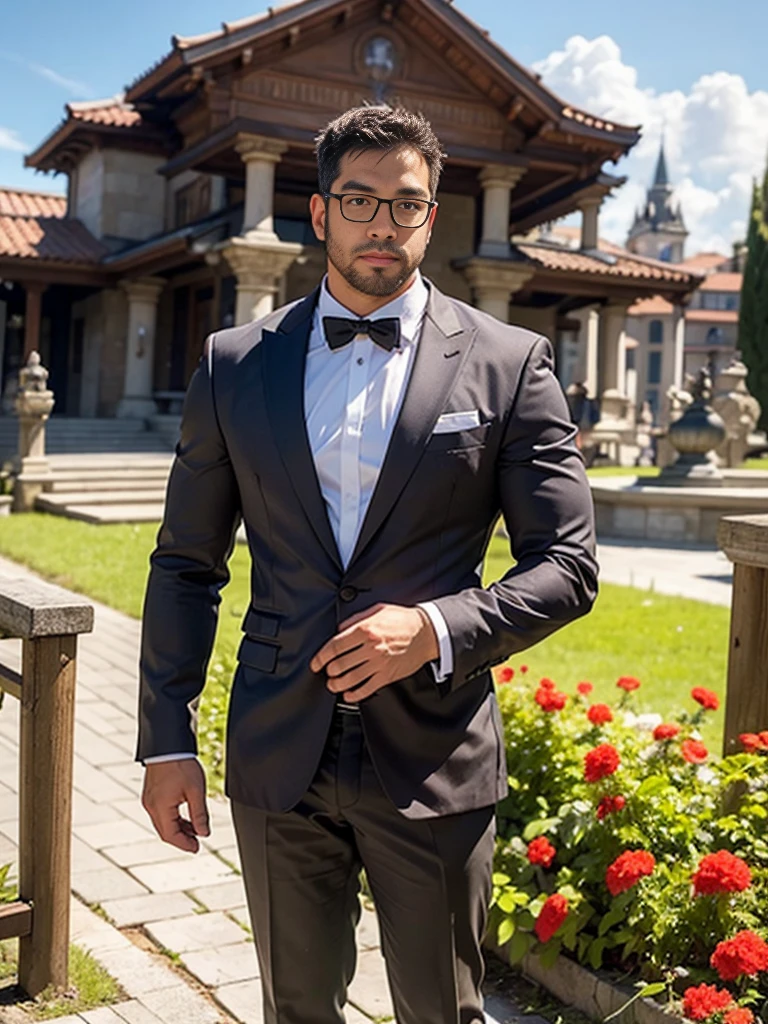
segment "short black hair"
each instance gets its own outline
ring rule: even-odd
[[[317,136],[315,151],[317,155],[319,192],[328,193],[339,173],[341,159],[346,153],[373,150],[389,151],[401,146],[408,146],[421,154],[428,166],[430,199],[435,197],[443,164],[442,147],[430,124],[421,114],[412,112],[402,107],[365,106],[350,109],[328,124]]]

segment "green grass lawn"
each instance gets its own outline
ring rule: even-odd
[[[569,692],[583,678],[594,682],[597,698],[607,700],[616,695],[615,682],[620,675],[636,675],[644,685],[637,695],[640,710],[657,711],[667,717],[689,704],[689,691],[694,684],[709,688],[722,695],[725,686],[729,611],[725,608],[604,583],[592,613],[510,661],[514,668],[527,663],[532,681],[548,675]],[[95,526],[33,512],[0,520],[0,554],[23,563],[55,582],[136,617],[140,616],[150,554],[155,540],[157,524]],[[249,559],[246,547],[238,544],[230,565],[232,579],[224,593],[212,666],[217,666],[206,690],[201,715],[217,719],[216,731],[221,732],[227,685],[240,633],[240,623],[249,602]],[[494,536],[485,564],[485,582],[498,578],[511,563],[505,540]],[[722,725],[722,711],[710,717],[705,740],[717,751]],[[220,738],[208,751],[216,776],[220,771]]]

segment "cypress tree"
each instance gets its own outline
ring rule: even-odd
[[[752,394],[760,403],[762,410],[760,425],[763,429],[768,428],[768,166],[761,185],[755,183],[751,207],[747,239],[747,254],[740,300],[739,331],[739,347],[748,370],[747,384]]]

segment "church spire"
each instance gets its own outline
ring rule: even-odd
[[[654,178],[653,187],[668,187],[669,181],[665,155],[664,140],[662,136],[662,139]]]

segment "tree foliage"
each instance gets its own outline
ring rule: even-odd
[[[768,166],[762,182],[754,186],[747,238],[747,254],[741,294],[739,324],[739,347],[749,372],[747,381],[750,391],[760,403],[762,410],[760,426],[768,429]]]

